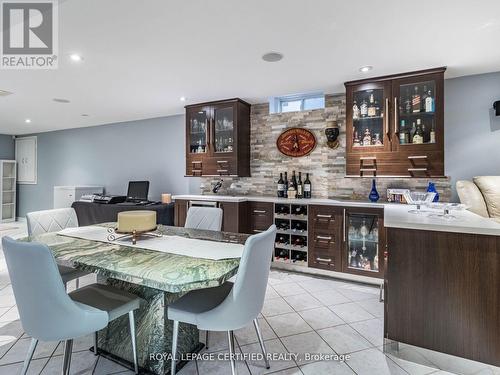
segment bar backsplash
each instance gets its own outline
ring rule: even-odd
[[[344,94],[325,95],[325,109],[297,112],[269,114],[269,103],[251,105],[251,177],[241,178],[235,178],[223,176],[224,184],[218,194],[253,195],[262,195],[271,196],[276,194],[276,183],[280,172],[293,171],[305,173],[309,173],[313,191],[313,198],[329,198],[366,199],[371,189],[371,178],[346,178],[346,161],[345,157],[346,137],[346,102]],[[311,154],[305,157],[293,158],[282,155],[276,147],[276,139],[283,130],[293,127],[302,127],[310,130],[315,134],[317,141],[317,146]],[[414,190],[425,190],[430,180],[426,178],[385,178],[377,178],[377,188],[382,199],[386,200],[386,189],[390,187],[397,188],[408,188]],[[327,146],[324,132],[326,121],[337,119],[340,130],[340,146],[334,150]],[[432,179],[443,201],[448,201],[451,196],[450,178]],[[219,179],[206,177],[201,179],[205,186],[203,190],[206,194],[211,192],[211,185]],[[228,190],[233,182],[236,187],[233,191]]]

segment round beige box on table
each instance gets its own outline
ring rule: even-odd
[[[157,226],[157,215],[156,211],[146,210],[139,210],[135,211],[124,211],[118,213],[117,226],[117,232],[121,233],[144,232],[155,230]]]
[[[167,193],[163,193],[161,197],[162,197],[162,203],[167,204],[171,203],[172,202],[171,195],[172,194]]]

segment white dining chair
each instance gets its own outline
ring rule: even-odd
[[[56,232],[68,228],[79,227],[78,220],[75,210],[72,208],[63,208],[59,209],[54,209],[31,212],[26,214],[28,233],[29,236],[36,236],[42,234]],[[89,273],[70,267],[58,265],[58,268],[65,286],[70,281],[75,280],[76,284],[76,288],[79,288],[79,278],[88,274]]]
[[[21,242],[5,236],[2,240],[3,249],[22,326],[26,334],[32,337],[31,342],[22,370],[21,375],[25,375],[39,340],[46,341],[65,341],[62,375],[68,375],[70,371],[71,358],[73,339],[93,333],[106,327],[109,322],[127,314],[129,318],[135,373],[138,374],[138,365],[135,332],[134,310],[138,309],[142,300],[133,294],[107,285],[94,284],[83,287],[67,295],[55,261],[49,248],[43,244],[32,242]]]
[[[267,285],[276,231],[276,226],[272,225],[267,231],[249,237],[246,242],[238,270],[235,283],[227,282],[218,287],[195,290],[188,293],[168,306],[168,318],[173,321],[172,357],[171,368],[171,374],[174,375],[176,370],[176,362],[179,322],[195,325],[200,329],[211,331],[227,331],[231,358],[231,365],[232,375],[236,374],[236,364],[234,358],[234,330],[240,329],[253,322],[265,360],[266,368],[270,368],[264,343],[259,327],[257,318],[262,309]]]
[[[223,211],[221,208],[211,207],[190,207],[188,211],[185,224],[185,228],[217,231],[221,231],[222,223]]]

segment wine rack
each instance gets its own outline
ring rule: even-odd
[[[276,203],[274,207],[274,222],[277,228],[274,255],[272,261],[303,266],[307,266],[308,262],[307,256],[308,252],[308,206],[305,204],[298,204]]]

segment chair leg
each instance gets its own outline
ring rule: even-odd
[[[73,340],[71,339],[65,341],[64,355],[63,364],[62,375],[68,375],[70,374],[70,370],[71,358],[72,354]]]
[[[206,333],[205,342],[205,346],[207,350],[209,347],[209,332],[207,329]]]
[[[178,334],[179,322],[177,321],[173,321],[173,330],[172,347],[171,370],[170,375],[175,375],[176,373],[176,356],[177,348]]]
[[[98,354],[98,334],[97,330],[94,334],[94,355],[97,356]]]
[[[76,278],[75,282],[76,286],[76,290],[77,289],[79,288],[79,278]]]
[[[228,335],[229,347],[230,357],[231,369],[232,375],[236,375],[237,374],[236,369],[235,356],[234,358],[235,353],[234,336],[234,332],[232,331],[228,331]]]
[[[25,375],[26,374],[35,350],[39,340],[32,338],[30,346],[22,368],[21,375]]]
[[[131,337],[132,347],[133,351],[134,367],[135,374],[138,374],[138,360],[136,344],[135,320],[134,316],[134,312],[133,310],[129,312],[129,321]]]
[[[253,321],[254,325],[257,335],[265,361],[266,369],[270,369],[270,366],[269,361],[267,355],[267,353],[262,335],[258,323],[258,319],[254,319]]]
[[[384,291],[384,284],[382,284],[380,285],[379,298],[379,302],[384,302],[384,295],[383,297]]]

